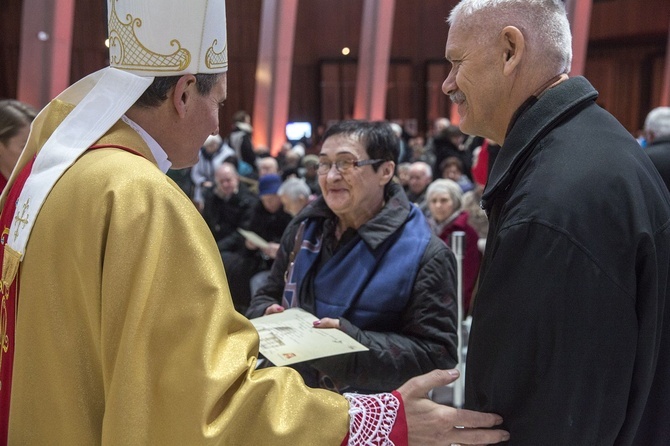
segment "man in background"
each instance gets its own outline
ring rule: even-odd
[[[647,142],[645,151],[650,158],[663,179],[667,187],[670,188],[670,107],[657,107],[648,114],[645,120],[645,138]]]

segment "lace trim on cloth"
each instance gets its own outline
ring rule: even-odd
[[[390,437],[400,406],[400,401],[391,393],[364,395],[345,392],[344,396],[349,403],[350,427],[348,446],[395,446]]]

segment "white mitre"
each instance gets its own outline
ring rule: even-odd
[[[7,244],[22,259],[31,229],[44,200],[61,175],[93,144],[117,122],[151,84],[156,76],[172,76],[186,74],[222,73],[228,70],[225,9],[225,0],[108,0],[108,22],[110,54],[110,66],[83,78],[55,98],[76,106],[58,126],[41,148],[37,147],[37,137],[32,133],[0,199],[0,205],[4,204],[10,188],[22,168],[37,154],[32,170],[17,202],[16,213],[21,212],[21,218],[14,218],[8,236]],[[35,119],[33,126],[37,127],[46,115],[47,105]]]

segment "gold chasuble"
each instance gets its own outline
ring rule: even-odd
[[[306,388],[298,374],[289,368],[255,369],[258,352],[258,335],[250,323],[233,308],[220,255],[210,231],[188,197],[156,165],[149,148],[135,131],[119,120],[95,145],[126,147],[142,156],[115,147],[87,151],[68,169],[53,187],[36,218],[18,274],[20,281],[17,303],[8,438],[10,444],[117,445],[340,445],[348,431],[349,405],[345,398],[329,391]],[[72,107],[54,100],[43,120],[32,128],[39,146]]]

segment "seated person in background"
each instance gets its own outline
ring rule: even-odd
[[[409,201],[417,205],[425,215],[428,215],[428,208],[426,200],[426,192],[428,185],[432,182],[433,178],[432,167],[427,163],[422,161],[418,161],[410,164],[408,189],[407,196]]]
[[[252,288],[258,285],[252,285],[263,281],[265,274],[255,277],[259,273],[269,271],[275,258],[281,236],[291,220],[291,216],[283,210],[281,201],[277,193],[281,183],[281,178],[276,174],[269,174],[259,178],[258,193],[260,200],[252,207],[247,227],[243,228],[255,233],[267,242],[268,246],[261,247],[248,240],[244,240],[244,245],[235,250],[221,252],[227,276],[230,280],[231,293],[236,310],[243,313],[247,310],[251,296]]]
[[[670,189],[670,107],[657,107],[648,114],[645,120],[645,136],[647,144],[645,151],[660,174],[667,187]]]
[[[479,237],[476,230],[468,224],[468,213],[462,209],[462,192],[460,186],[455,182],[449,179],[438,179],[429,185],[426,194],[430,213],[429,222],[434,234],[444,241],[447,245],[451,247],[451,237],[454,232],[461,231],[465,232],[463,263],[463,314],[468,315],[470,303],[477,279],[482,256],[478,248],[478,241]]]
[[[283,206],[284,211],[288,213],[293,217],[299,213],[310,201],[311,194],[311,190],[304,180],[293,177],[285,180],[279,188],[277,193],[279,196]]]
[[[480,206],[484,187],[476,184],[474,189],[463,194],[462,199],[462,207],[468,214],[468,223],[477,233],[479,238],[478,245],[480,252],[484,253],[489,226],[488,216],[487,216],[485,211]]]
[[[310,189],[311,194],[317,195],[321,195],[321,190],[319,184],[317,169],[319,160],[317,156],[312,154],[309,154],[304,157],[301,162],[303,167],[302,174],[302,178],[304,178],[305,182]]]
[[[268,280],[253,297],[247,316],[253,318],[279,312],[291,307],[301,307],[321,318],[314,324],[318,328],[339,328],[371,350],[312,361],[296,366],[309,386],[366,393],[391,389],[411,377],[437,368],[452,367],[456,362],[456,304],[454,299],[456,286],[454,257],[446,245],[433,235],[421,211],[409,202],[400,185],[392,181],[398,152],[398,140],[387,122],[343,121],[332,126],[325,133],[319,156],[319,178],[323,195],[305,207],[293,220],[284,235]]]
[[[253,211],[259,201],[257,197],[239,184],[239,176],[234,165],[224,161],[217,169],[215,175],[215,188],[206,194],[203,216],[214,236],[220,251],[236,251],[244,248],[244,237],[236,230],[240,227],[247,228],[250,223]]]
[[[456,125],[450,125],[438,132],[435,136],[433,141],[435,153],[435,158],[433,166],[437,173],[441,171],[440,167],[442,163],[446,158],[454,156],[460,159],[463,164],[462,172],[466,175],[471,176],[472,158],[471,154],[464,149],[463,145],[464,135]]]
[[[282,175],[282,180],[292,177],[300,177],[300,164],[302,159],[302,155],[300,155],[300,151],[292,148],[286,152],[283,159]]]
[[[399,163],[396,170],[396,174],[398,179],[398,183],[402,186],[405,193],[407,193],[409,188],[409,171],[412,163]]]
[[[263,157],[258,157],[256,162],[258,171],[258,176],[259,178],[269,174],[279,174],[279,168],[278,163],[276,159],[270,156],[265,156]]]
[[[195,166],[191,167],[191,179],[194,185],[193,200],[197,207],[202,213],[205,200],[204,195],[214,187],[214,179],[217,168],[228,159],[235,156],[234,150],[224,143],[220,135],[209,135],[199,153],[199,159]]]
[[[458,184],[463,192],[467,192],[474,189],[474,185],[470,179],[464,174],[464,169],[462,160],[459,157],[451,156],[443,160],[439,169],[442,178],[452,180]]]

